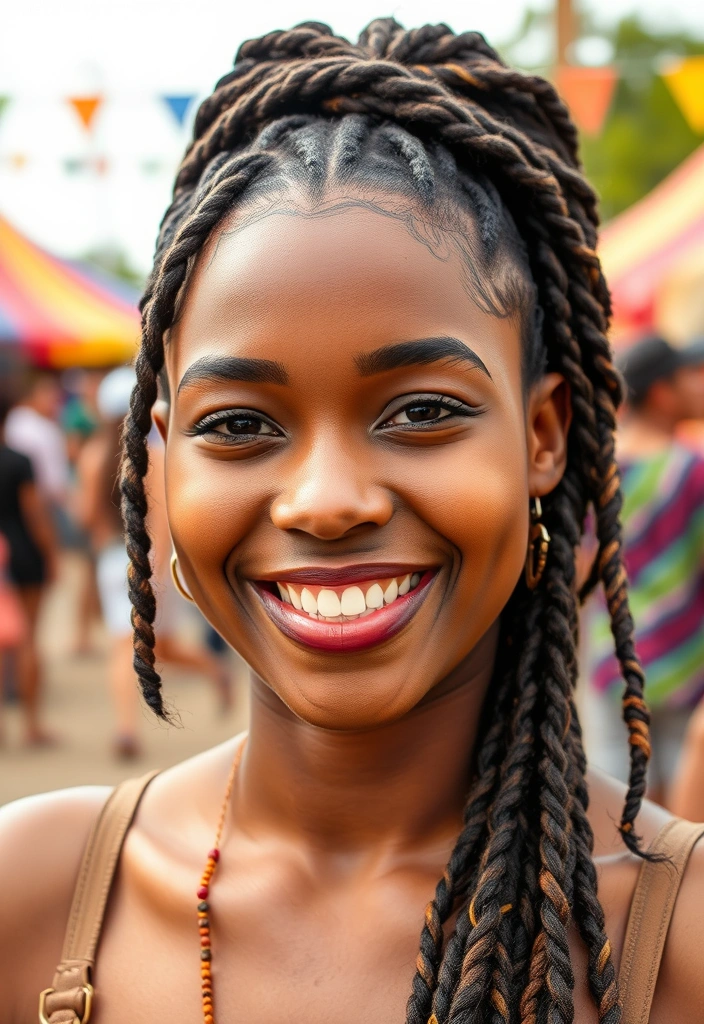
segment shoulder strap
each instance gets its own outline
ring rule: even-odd
[[[656,862],[643,861],[630,910],[619,975],[619,987],[622,1006],[621,1024],[647,1024],[669,926],[684,872],[691,852],[698,839],[704,835],[704,824],[696,824],[680,819],[672,819],[660,830],[649,850],[668,859]]]
[[[52,988],[45,990],[40,996],[39,1019],[42,1024],[86,1024],[90,1016],[93,993],[91,975],[110,890],[124,841],[144,791],[158,772],[154,771],[140,778],[128,780],[117,787],[108,799],[91,831],[83,857],[72,902],[61,959],[55,975]]]

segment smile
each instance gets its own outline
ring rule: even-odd
[[[254,589],[270,619],[288,637],[311,647],[329,651],[350,652],[377,645],[397,634],[410,621],[422,603],[437,571],[422,569],[372,576],[370,566],[338,570],[295,570],[295,581],[290,578],[294,573],[270,583],[263,581],[254,583]],[[363,572],[367,579],[359,578]]]

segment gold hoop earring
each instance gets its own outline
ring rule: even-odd
[[[177,555],[175,551],[173,551],[170,562],[170,569],[173,582],[176,589],[181,596],[186,600],[192,603],[195,602],[193,598],[183,585],[178,574],[178,568]]]
[[[525,579],[527,587],[531,590],[536,588],[545,570],[548,550],[551,538],[544,524],[540,521],[542,516],[542,509],[540,498],[536,497],[532,501],[530,509],[531,525],[525,567]]]

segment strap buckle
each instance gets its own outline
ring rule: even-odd
[[[94,987],[90,984],[86,984],[81,987],[83,992],[85,1001],[83,1015],[80,1017],[76,1017],[77,1024],[87,1024],[90,1018],[94,993]],[[45,1012],[47,997],[55,992],[55,988],[49,988],[42,991],[39,998],[39,1018],[40,1024],[50,1024]]]

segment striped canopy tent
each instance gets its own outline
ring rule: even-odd
[[[605,226],[601,236],[600,253],[606,277],[613,294],[614,314],[611,338],[616,349],[623,349],[645,332],[658,331],[675,344],[685,344],[695,337],[704,335],[704,145],[702,145],[648,195]]]
[[[16,355],[39,366],[59,368],[82,366],[105,366],[126,362],[134,355],[139,336],[138,292],[121,282],[86,266],[57,258],[35,245],[0,215],[0,348],[14,348]]]

